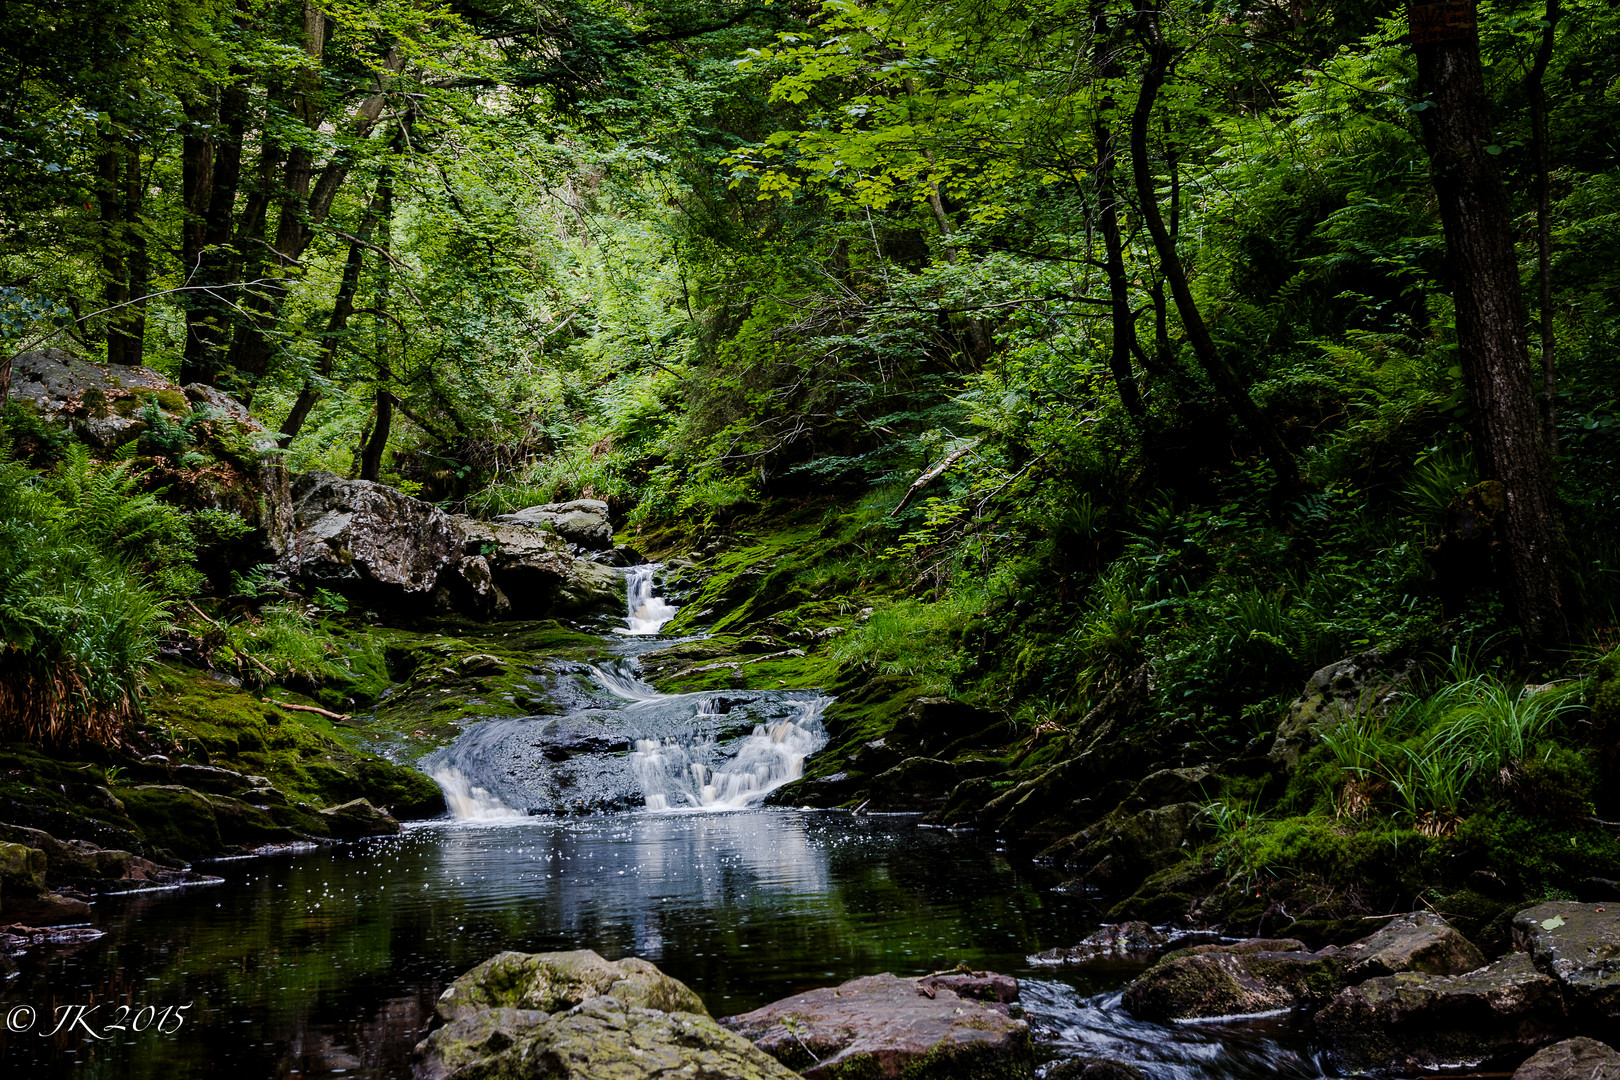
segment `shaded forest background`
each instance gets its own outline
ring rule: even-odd
[[[1620,13],[1592,0],[1427,7],[1466,33],[1424,37],[1418,10],[1355,0],[1274,5],[1070,3],[528,3],[14,0],[0,19],[0,350],[58,348],[228,390],[277,432],[284,464],[378,480],[451,508],[485,514],[580,496],[606,499],[631,538],[719,537],[813,507],[842,538],[805,582],[827,603],[874,610],[836,644],[845,667],[1012,707],[1034,746],[1137,677],[1151,683],[1153,723],[1176,738],[1241,750],[1324,662],[1373,647],[1442,656],[1457,680],[1492,678],[1511,706],[1527,682],[1588,672],[1620,624]],[[9,403],[1,607],[10,665],[36,653],[77,672],[51,692],[137,712],[142,670],[184,597],[252,607],[268,595],[202,559],[240,534],[216,512],[167,508],[150,491],[208,463],[182,427],[98,465]],[[1512,279],[1492,320],[1519,396],[1490,396],[1473,270],[1457,244],[1494,237]],[[1405,819],[1448,829],[1488,772],[1474,756],[1467,775],[1426,780]],[[1344,776],[1382,775],[1400,755],[1390,747],[1341,753]],[[101,582],[100,638],[59,629],[93,607],[75,581]],[[1548,704],[1499,767],[1524,759],[1561,714]],[[1419,721],[1384,741],[1445,758]],[[78,615],[41,614],[18,597],[72,594]],[[1483,74],[1474,91],[1445,75],[1448,48]],[[145,524],[132,532],[90,526],[111,504]],[[1484,215],[1458,217],[1457,188],[1496,200]],[[1507,418],[1521,437],[1509,462],[1493,425]],[[1446,134],[1459,102],[1476,128]]]

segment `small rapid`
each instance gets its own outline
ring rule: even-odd
[[[774,790],[802,776],[804,760],[827,742],[820,716],[832,699],[820,697],[800,703],[801,713],[794,718],[756,726],[750,734],[737,741],[728,760],[722,760],[724,753],[712,738],[687,740],[650,738],[637,740],[632,760],[644,792],[648,810],[697,809],[738,809],[759,803]],[[697,716],[705,715],[700,704]]]

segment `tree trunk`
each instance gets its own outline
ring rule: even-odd
[[[124,306],[129,299],[126,236],[125,198],[128,190],[123,183],[124,150],[115,145],[97,157],[101,258],[104,280],[103,305],[111,310],[107,313],[106,334],[107,361],[114,364],[126,364],[130,344],[124,324]]]
[[[1131,307],[1119,213],[1119,200],[1115,173],[1117,162],[1117,136],[1112,127],[1117,104],[1110,93],[1098,104],[1098,113],[1092,127],[1098,155],[1095,177],[1098,204],[1098,222],[1104,245],[1104,270],[1109,286],[1112,335],[1109,367],[1124,408],[1145,438],[1147,416],[1132,366],[1132,355],[1140,351],[1136,333],[1136,316]],[[1109,78],[1119,74],[1111,57],[1115,43],[1106,16],[1098,4],[1092,9],[1093,57],[1100,77]]]
[[[1134,176],[1143,222],[1150,234],[1167,284],[1194,353],[1216,390],[1255,439],[1271,465],[1283,493],[1297,490],[1301,484],[1297,463],[1274,426],[1259,409],[1216,346],[1194,300],[1177,249],[1175,237],[1168,231],[1158,205],[1156,181],[1148,152],[1147,133],[1158,92],[1162,88],[1174,57],[1160,30],[1156,10],[1137,9],[1138,25],[1147,49],[1148,59],[1131,125],[1131,149]]]
[[[1487,476],[1503,484],[1504,502],[1497,522],[1508,576],[1508,604],[1523,634],[1534,646],[1560,640],[1569,634],[1560,582],[1564,540],[1529,359],[1510,207],[1494,156],[1485,149],[1492,141],[1473,0],[1444,0],[1409,6],[1410,29],[1418,70],[1418,86],[1427,106],[1419,112],[1448,253],[1455,306],[1459,358],[1472,411],[1477,452]]]
[[[364,255],[379,212],[379,200],[374,198],[356,232],[356,240],[352,242],[326,330],[317,367],[318,376],[324,380],[333,374],[339,347],[354,309],[354,302],[364,262]],[[279,442],[284,449],[298,434],[320,396],[320,390],[315,378],[306,379],[294,404],[280,429]]]
[[[197,149],[195,190],[187,196],[187,215],[195,215],[195,237],[188,235],[188,242],[195,245],[195,254],[187,253],[184,270],[188,283],[201,290],[190,294],[186,308],[187,331],[180,377],[181,384],[194,382],[215,383],[221,371],[236,299],[224,290],[231,284],[232,270],[240,265],[237,253],[228,248],[241,174],[242,149],[249,103],[246,90],[237,84],[221,91],[217,112],[217,129],[208,134],[205,146]]]
[[[1544,79],[1553,51],[1557,26],[1561,15],[1560,0],[1546,0],[1545,25],[1534,63],[1526,81],[1532,121],[1532,145],[1535,167],[1534,191],[1536,196],[1539,299],[1538,308],[1543,386],[1542,419],[1549,452],[1556,456],[1558,448],[1555,349],[1550,263],[1551,247],[1550,202],[1550,152]]]

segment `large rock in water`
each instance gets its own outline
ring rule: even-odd
[[[1016,982],[988,974],[956,988],[947,980],[915,980],[880,974],[793,996],[748,1013],[722,1019],[721,1024],[744,1035],[769,1054],[810,1080],[861,1080],[906,1077],[930,1080],[1015,1080],[1033,1075],[1033,1050],[1027,1023],[1011,1017],[1006,1000],[983,1001],[979,995],[1004,999],[1016,991]]]
[[[1518,912],[1513,921],[1514,944],[1526,951],[1538,970],[1552,976],[1562,984],[1579,1018],[1607,1030],[1620,1029],[1620,900],[1601,904],[1549,902]]]
[[[1452,978],[1411,972],[1376,978],[1346,989],[1315,1017],[1316,1030],[1336,1063],[1345,1069],[1411,1071],[1475,1066],[1494,1058],[1533,1050],[1568,1034],[1568,1018],[1559,981],[1537,970],[1527,955],[1516,953],[1476,971]]]
[[[570,502],[532,506],[511,514],[497,516],[496,521],[532,528],[542,528],[554,533],[570,544],[587,551],[605,551],[612,548],[612,530],[607,503],[601,500],[581,499]]]
[[[1512,1080],[1620,1080],[1620,1052],[1592,1038],[1578,1037],[1559,1042],[1536,1053],[1515,1071]]]
[[[1335,952],[1336,958],[1347,965],[1346,977],[1352,982],[1409,971],[1441,976],[1461,975],[1485,966],[1486,960],[1478,948],[1440,916],[1432,912],[1414,912],[1395,918],[1375,933]]]
[[[445,1024],[416,1047],[413,1073],[417,1080],[672,1080],[791,1080],[795,1076],[749,1042],[714,1023],[693,991],[639,958],[608,962],[592,951],[543,954],[500,953],[456,980],[441,996],[435,1011]]]

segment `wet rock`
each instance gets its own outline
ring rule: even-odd
[[[330,835],[338,839],[355,839],[372,836],[395,835],[403,831],[400,823],[388,813],[374,806],[367,799],[357,799],[319,812],[322,817],[326,821]]]
[[[1372,935],[1337,951],[1336,956],[1347,965],[1347,978],[1352,982],[1409,971],[1433,975],[1455,976],[1483,967],[1487,961],[1479,949],[1440,916],[1432,912],[1415,912],[1400,916]]]
[[[909,758],[872,778],[869,788],[871,808],[882,810],[911,810],[924,809],[941,804],[960,779],[958,767],[951,762],[928,758]]]
[[[1041,965],[1066,966],[1106,962],[1143,963],[1162,955],[1172,949],[1217,943],[1219,936],[1209,932],[1190,932],[1160,929],[1145,921],[1135,920],[1105,926],[1068,948],[1055,948],[1030,957],[1031,962]]]
[[[35,896],[13,897],[8,894],[0,895],[0,911],[6,920],[36,927],[48,927],[89,921],[92,913],[91,905],[83,900],[52,892]]]
[[[1559,981],[1537,970],[1525,954],[1513,954],[1486,967],[1454,978],[1410,972],[1372,979],[1344,990],[1316,1015],[1315,1025],[1322,1042],[1340,1067],[1356,1070],[1424,1070],[1473,1066],[1502,1055],[1531,1051],[1569,1033],[1566,1009]]]
[[[915,749],[919,757],[945,756],[948,749],[956,751],[1002,745],[1011,738],[1013,731],[1004,713],[977,707],[951,698],[930,696],[917,698],[896,721],[889,737],[895,741]]]
[[[414,1080],[584,1080],[673,1080],[678,1077],[709,1080],[795,1080],[795,1075],[741,1037],[729,1032],[703,1013],[661,1011],[633,1006],[611,996],[593,998],[557,1015],[512,1009],[492,1010],[452,1022],[417,1046]]]
[[[1519,912],[1512,921],[1515,946],[1526,951],[1537,969],[1557,979],[1565,989],[1572,1005],[1585,1019],[1608,1026],[1620,1021],[1620,900],[1601,904],[1566,902],[1545,903]]]
[[[151,843],[184,859],[202,858],[219,853],[224,846],[212,806],[204,795],[180,785],[142,785],[120,791],[127,813]]]
[[[0,844],[0,902],[9,897],[22,897],[42,893],[46,887],[45,877],[47,864],[45,852],[36,848],[8,842]]]
[[[1620,1080],[1620,1053],[1608,1045],[1591,1038],[1577,1037],[1560,1042],[1539,1051],[1518,1068],[1513,1075],[1513,1080]]]
[[[1377,648],[1328,664],[1314,673],[1278,728],[1268,756],[1278,767],[1292,769],[1306,750],[1315,745],[1322,730],[1330,730],[1349,716],[1385,711],[1398,700],[1415,671],[1415,661],[1390,655]]]
[[[1124,804],[1078,835],[1066,845],[1076,850],[1065,861],[1066,865],[1082,871],[1086,878],[1116,886],[1131,885],[1181,859],[1183,846],[1203,819],[1202,803],[1185,802],[1133,812]]]
[[[991,972],[962,971],[955,973],[928,976],[917,981],[920,987],[937,992],[941,989],[949,990],[961,998],[1003,1005],[1008,1005],[1018,1001],[1019,991],[1017,979]]]
[[[298,477],[292,486],[291,533],[276,572],[308,585],[328,588],[379,607],[421,606],[434,592],[441,574],[462,561],[463,537],[442,509],[375,482],[351,480],[327,472],[311,472]]]
[[[583,499],[570,502],[529,507],[511,514],[497,516],[496,521],[538,529],[547,529],[571,544],[586,550],[599,551],[612,549],[612,531],[607,503],[599,500]]]
[[[966,1080],[979,1077],[1016,1078],[1033,1075],[1032,1043],[1026,1022],[1006,1016],[997,1006],[962,997],[942,986],[930,998],[917,981],[883,974],[852,980],[837,987],[809,991],[720,1022],[743,1035],[785,1065],[814,1080],[854,1080],[858,1078],[915,1076],[939,1080]]]
[[[249,787],[249,780],[247,776],[239,772],[214,766],[191,764],[180,764],[171,767],[170,774],[176,783],[200,791],[226,795],[234,794]]]
[[[598,997],[612,997],[624,1005],[664,1012],[684,1012],[708,1015],[699,997],[685,985],[661,972],[655,965],[635,957],[610,963],[592,950],[525,955],[511,950],[495,955],[455,980],[440,996],[435,1012],[447,1022],[494,1008],[557,1013]]]
[[[1129,985],[1123,995],[1123,1006],[1138,1018],[1157,1021],[1262,1014],[1304,1007],[1327,1000],[1344,985],[1343,965],[1331,957],[1305,951],[1302,943],[1293,939],[1256,939],[1232,945],[1203,945],[1166,957]]]

